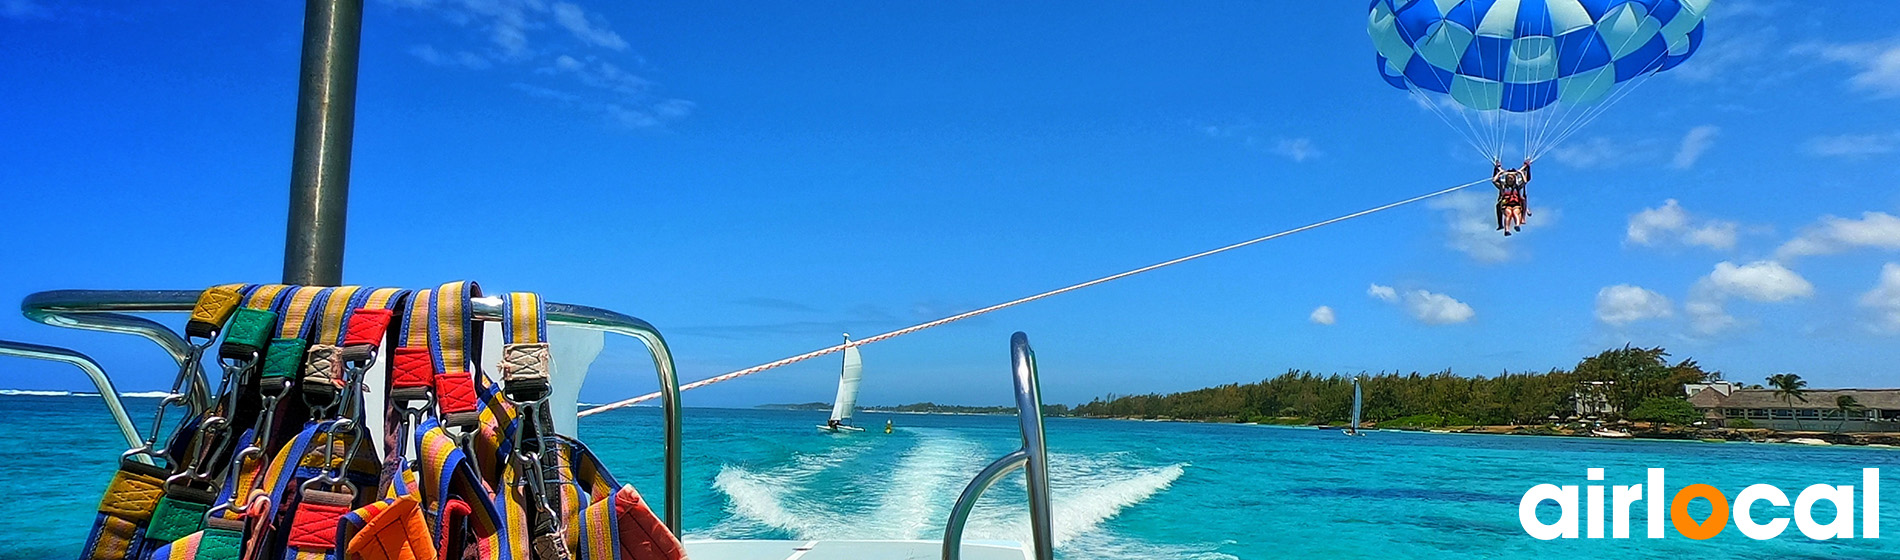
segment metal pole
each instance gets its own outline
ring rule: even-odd
[[[363,1],[359,0],[307,0],[306,8],[284,266],[283,281],[288,284],[333,286],[341,284],[341,278]]]

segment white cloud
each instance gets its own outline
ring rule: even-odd
[[[1704,154],[1712,145],[1721,128],[1711,125],[1705,125],[1693,128],[1685,135],[1672,163],[1673,167],[1680,169],[1688,169],[1694,166]]]
[[[1316,148],[1311,139],[1307,138],[1294,138],[1288,139],[1284,138],[1277,141],[1271,151],[1275,154],[1297,162],[1302,162],[1324,155],[1321,151]]]
[[[1569,142],[1549,152],[1549,157],[1559,163],[1574,168],[1592,168],[1611,167],[1617,162],[1625,158],[1625,152],[1614,142],[1604,137],[1593,137]]]
[[[1816,53],[1824,60],[1846,64],[1856,69],[1856,73],[1849,80],[1850,86],[1855,90],[1868,93],[1877,98],[1900,97],[1900,39],[1874,42],[1834,44],[1811,46],[1804,49]]]
[[[1893,134],[1851,134],[1811,138],[1804,146],[1805,151],[1813,156],[1851,159],[1858,159],[1894,153],[1900,150],[1900,133]]]
[[[1773,261],[1758,261],[1740,266],[1725,261],[1717,264],[1713,272],[1705,279],[1711,288],[1722,294],[1730,295],[1757,302],[1782,302],[1792,299],[1810,297],[1813,293],[1813,286],[1797,273]]]
[[[1728,221],[1709,219],[1696,219],[1686,212],[1675,199],[1667,199],[1662,206],[1642,210],[1630,217],[1626,230],[1626,243],[1647,246],[1661,246],[1675,243],[1721,250],[1731,249],[1735,246],[1739,232],[1738,224]]]
[[[51,11],[32,0],[0,0],[0,18],[18,19],[22,20],[33,19],[50,19],[52,15]]]
[[[601,18],[587,14],[580,6],[566,2],[555,2],[550,7],[556,23],[567,30],[577,39],[588,44],[624,52],[628,47],[628,43],[606,25]]]
[[[601,16],[567,0],[381,0],[393,6],[437,15],[450,23],[485,37],[478,45],[466,47],[426,45],[410,48],[411,55],[431,65],[512,73],[510,87],[535,98],[551,101],[589,114],[609,124],[627,128],[650,128],[688,117],[696,107],[692,102],[653,94],[653,83],[622,67],[640,68],[640,59],[622,54],[629,49],[629,43]],[[607,54],[618,58],[606,59],[595,54]],[[531,71],[539,77],[519,75]]]
[[[408,50],[410,54],[431,65],[459,67],[475,70],[487,69],[492,65],[489,60],[477,54],[466,51],[458,51],[452,54],[442,53],[430,45],[417,45]]]
[[[1615,325],[1622,325],[1646,319],[1665,318],[1673,315],[1672,303],[1665,297],[1655,292],[1637,286],[1624,284],[1602,288],[1596,296],[1596,317],[1603,322]]]
[[[1879,281],[1876,287],[1860,297],[1860,304],[1874,311],[1878,318],[1878,329],[1890,332],[1900,332],[1900,263],[1886,263],[1882,268]]]
[[[1709,33],[1694,58],[1694,64],[1685,64],[1662,74],[1671,78],[1697,83],[1734,81],[1742,77],[1760,78],[1780,58],[1775,46],[1783,44],[1777,24],[1788,19],[1776,16],[1786,6],[1780,3],[1735,1],[1722,1],[1708,12],[1709,29],[1721,29],[1723,33]]]
[[[1387,302],[1394,302],[1399,300],[1395,289],[1389,286],[1380,285],[1375,283],[1370,285],[1367,291],[1368,295],[1376,299]]]
[[[1461,323],[1469,320],[1476,315],[1472,307],[1447,295],[1423,290],[1413,290],[1401,293],[1389,286],[1371,284],[1367,291],[1368,296],[1389,303],[1399,303],[1414,318],[1426,324],[1437,325]]]
[[[1683,307],[1690,318],[1692,328],[1703,334],[1716,334],[1742,325],[1743,321],[1732,316],[1725,309],[1726,300],[1738,298],[1754,302],[1775,303],[1810,297],[1814,292],[1813,285],[1797,273],[1776,262],[1760,261],[1739,265],[1726,261],[1717,264],[1712,272],[1692,286],[1690,299]]]
[[[1405,293],[1405,306],[1414,318],[1431,325],[1437,325],[1461,323],[1469,320],[1476,315],[1472,307],[1447,295],[1420,290]]]
[[[1708,301],[1692,300],[1684,304],[1684,311],[1689,316],[1692,329],[1699,333],[1707,335],[1717,334],[1741,326],[1741,321],[1726,312],[1722,303],[1717,301]]]
[[[1464,253],[1481,262],[1502,262],[1510,259],[1513,255],[1509,239],[1496,229],[1496,198],[1479,191],[1466,191],[1439,198],[1430,202],[1430,207],[1441,211],[1446,229],[1446,243],[1448,247]],[[1538,218],[1549,219],[1545,208],[1532,207]]]
[[[1313,323],[1323,325],[1334,325],[1336,322],[1336,316],[1334,310],[1328,306],[1320,306],[1312,311],[1309,316],[1309,320]]]
[[[1816,225],[1808,227],[1798,236],[1782,245],[1776,252],[1778,258],[1787,259],[1796,257],[1837,253],[1856,248],[1871,248],[1891,250],[1900,250],[1900,218],[1883,212],[1865,212],[1859,220],[1826,215]]]

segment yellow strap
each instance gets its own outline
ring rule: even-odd
[[[508,333],[510,344],[531,344],[543,342],[540,331],[542,305],[538,294],[529,292],[510,292],[509,296],[512,331]]]
[[[279,338],[303,338],[303,329],[306,318],[317,296],[326,288],[305,286],[296,288],[290,297],[290,301],[280,319],[279,326]]]
[[[441,355],[443,372],[451,374],[467,372],[467,358],[464,346],[466,338],[464,315],[472,283],[467,281],[458,281],[441,285],[435,292],[435,332]]]
[[[243,299],[240,289],[243,284],[226,284],[212,287],[202,292],[192,310],[190,321],[207,324],[220,329],[235,311],[238,302]]]
[[[292,288],[292,286],[279,284],[262,285],[253,291],[245,306],[252,309],[271,310],[277,296],[286,289]]]
[[[362,289],[358,286],[342,286],[334,289],[329,295],[318,323],[318,344],[336,344],[340,338],[344,328],[347,315],[351,310],[351,304],[356,293]]]
[[[388,309],[393,305],[395,297],[402,293],[402,288],[376,288],[371,293],[363,306],[364,308],[379,309]]]
[[[405,340],[403,346],[410,347],[427,348],[429,343],[429,306],[432,300],[432,290],[424,289],[417,292],[411,297],[406,315],[404,320],[407,327],[404,334]]]

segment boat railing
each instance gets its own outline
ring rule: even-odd
[[[190,348],[184,338],[166,325],[128,313],[190,312],[199,292],[174,290],[58,290],[31,294],[22,301],[22,312],[30,319],[53,326],[137,335],[152,341],[168,352],[182,367]],[[664,424],[664,522],[676,532],[682,530],[681,416],[678,379],[670,351],[659,331],[646,321],[613,311],[586,306],[548,302],[545,314],[549,323],[627,336],[640,341],[651,355],[658,378]],[[137,446],[138,436],[124,410],[121,395],[113,389],[109,376],[88,357],[70,350],[19,343],[0,344],[0,354],[61,361],[77,365],[93,378],[122,431],[128,431],[130,441]],[[471,311],[477,320],[499,321],[503,318],[501,297],[479,297],[472,300]],[[200,411],[206,406],[203,396],[209,394],[203,370],[191,372],[191,406]]]
[[[138,448],[141,444],[140,435],[110,379],[96,360],[82,353],[64,348],[19,342],[0,340],[0,356],[10,356],[59,362],[75,366],[87,375],[106,404],[129,448]],[[133,460],[149,463],[149,459],[142,456],[133,456]]]
[[[1025,333],[1017,332],[1011,336],[1012,379],[1014,386],[1023,446],[990,464],[973,479],[955,502],[946,523],[942,552],[943,560],[956,560],[960,558],[963,533],[969,517],[982,493],[1004,476],[1019,468],[1024,470],[1028,498],[1033,552],[1036,560],[1053,560],[1052,514],[1050,508],[1047,461],[1038,373],[1034,355]]]

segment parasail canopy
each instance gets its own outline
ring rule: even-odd
[[[1523,157],[1534,160],[1575,132],[1649,77],[1680,65],[1694,54],[1704,38],[1704,20],[1711,0],[1373,0],[1367,29],[1377,50],[1376,63],[1383,78],[1394,87],[1410,91],[1488,157],[1500,160],[1522,132]]]

